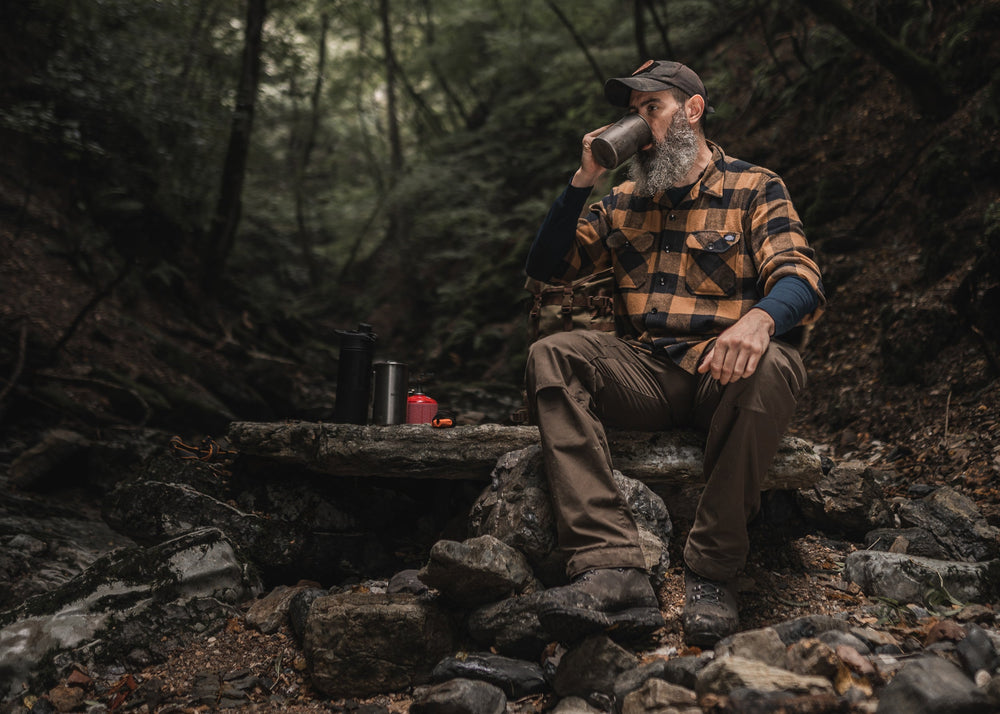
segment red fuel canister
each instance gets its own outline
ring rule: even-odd
[[[406,423],[411,424],[430,424],[434,418],[438,410],[438,403],[432,398],[420,392],[412,393],[407,399],[406,414]]]

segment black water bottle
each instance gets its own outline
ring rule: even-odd
[[[362,323],[358,327],[357,331],[337,330],[340,340],[340,354],[338,368],[337,391],[334,412],[334,422],[341,423],[366,424],[368,418],[375,337],[371,325]]]

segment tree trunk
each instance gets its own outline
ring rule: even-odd
[[[312,256],[312,241],[306,224],[305,211],[305,180],[319,128],[320,114],[320,104],[326,60],[326,45],[329,26],[329,16],[324,13],[321,17],[321,23],[317,51],[317,69],[310,100],[310,120],[302,151],[296,166],[295,183],[295,196],[297,235],[302,258],[307,268],[312,286],[318,286],[322,278],[321,264]]]
[[[396,185],[404,167],[400,129],[396,98],[396,66],[393,49],[390,4],[390,0],[380,0],[380,17],[383,31],[382,35],[386,80],[386,94],[387,126],[390,152],[388,190],[391,191]],[[405,246],[405,240],[408,230],[406,218],[397,201],[390,200],[388,212],[389,224],[387,231],[387,238],[393,241],[396,246]]]
[[[800,2],[818,16],[835,27],[859,48],[867,52],[910,90],[920,110],[928,116],[943,117],[951,113],[957,106],[956,97],[947,84],[943,72],[939,66],[915,53],[838,0],[800,0]]]
[[[229,139],[222,175],[219,197],[206,244],[203,268],[203,286],[209,289],[224,271],[224,267],[233,246],[241,215],[241,200],[251,136],[256,97],[258,91],[262,46],[262,32],[266,14],[266,0],[248,0],[247,7],[244,51]]]

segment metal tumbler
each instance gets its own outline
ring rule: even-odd
[[[617,167],[643,147],[652,142],[652,133],[646,121],[639,114],[628,114],[612,125],[593,140],[591,144],[591,151],[596,163],[607,169],[613,169]]]
[[[377,425],[388,425],[404,423],[406,418],[408,387],[408,364],[392,361],[376,363],[374,367],[374,393],[372,415],[373,423]]]

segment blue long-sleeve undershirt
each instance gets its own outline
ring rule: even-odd
[[[574,241],[577,221],[591,193],[591,187],[580,188],[569,185],[555,201],[536,235],[528,254],[525,269],[530,277],[546,282],[558,272]],[[766,312],[775,322],[774,336],[780,336],[791,330],[805,317],[818,307],[819,299],[807,281],[795,276],[787,276],[777,281],[771,291],[754,306]]]

